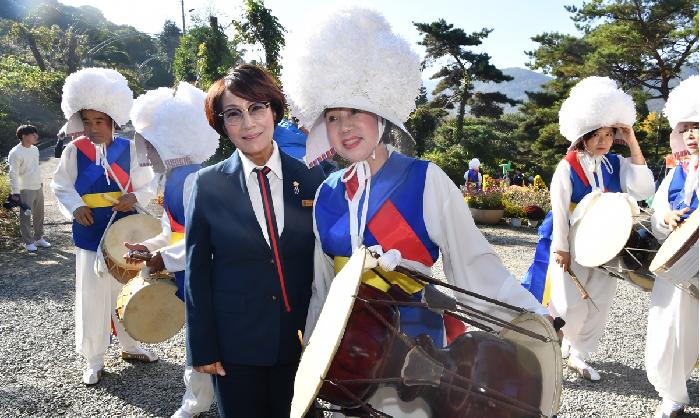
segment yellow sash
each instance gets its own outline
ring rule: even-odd
[[[184,236],[185,234],[181,232],[171,232],[171,236],[170,240],[169,245],[172,245],[184,239]]]
[[[386,272],[379,267],[375,268],[380,271],[382,275],[392,283],[397,285],[409,294],[413,294],[423,289],[424,285],[410,278],[403,274],[396,272]],[[390,286],[381,278],[372,271],[368,270],[362,274],[362,282],[385,292],[387,292]],[[337,274],[345,265],[349,259],[348,257],[336,256],[334,259],[334,269]]]
[[[98,193],[86,194],[81,196],[82,199],[89,208],[94,208],[109,207],[115,205],[110,201],[101,195],[103,194],[108,196],[116,200],[122,196],[122,191],[117,191],[115,192]]]

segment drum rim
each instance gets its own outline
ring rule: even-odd
[[[665,239],[651,263],[649,270],[655,273],[659,273],[669,269],[689,251],[695,243],[697,243],[700,235],[698,231],[698,223],[700,223],[700,215],[697,210],[692,212],[685,221]],[[677,244],[675,236],[683,236],[673,234],[686,234],[686,228],[693,228],[693,232],[685,239],[681,245]],[[661,256],[676,246],[679,248],[665,261],[662,261]]]
[[[123,245],[124,240],[115,240],[114,245],[110,245],[112,240],[111,236],[114,234],[114,227],[138,222],[137,226],[142,229],[153,228],[154,235],[150,235],[151,230],[148,237],[141,241],[155,237],[162,231],[161,220],[150,215],[140,213],[136,213],[124,217],[112,223],[105,233],[104,239],[101,248],[106,261],[108,259],[116,266],[128,271],[139,271],[143,267],[143,263],[133,264],[129,264],[123,259],[123,255],[128,251]],[[111,254],[110,249],[120,247],[125,249],[119,254]]]

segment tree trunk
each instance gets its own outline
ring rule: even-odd
[[[455,122],[455,134],[454,143],[459,143],[464,145],[463,130],[464,119],[465,115],[466,101],[466,95],[463,91],[460,96],[459,106],[458,111]]]
[[[34,57],[38,67],[43,71],[47,71],[46,65],[40,52],[36,44],[36,41],[33,35],[25,26],[20,24],[19,27],[26,40],[29,47]]]
[[[78,69],[79,62],[79,58],[77,55],[77,38],[74,31],[72,25],[68,30],[67,37],[68,35],[68,46],[66,54],[67,72],[68,74],[72,74],[74,72]]]

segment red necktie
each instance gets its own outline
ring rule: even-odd
[[[291,307],[288,301],[285,284],[281,259],[279,252],[279,237],[270,188],[269,182],[267,174],[271,171],[269,167],[265,166],[261,169],[254,169],[258,180],[263,206],[270,246],[273,252],[275,264],[280,284],[283,299],[286,311],[291,313]]]

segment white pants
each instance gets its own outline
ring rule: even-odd
[[[183,378],[186,388],[185,394],[183,396],[181,408],[187,412],[194,415],[203,413],[209,410],[214,400],[214,394],[212,378],[212,374],[196,372],[192,366],[186,366]]]
[[[596,351],[603,334],[617,286],[617,279],[608,275],[608,273],[600,269],[583,267],[572,260],[571,265],[571,270],[576,276],[598,308],[597,310],[589,300],[584,300],[569,274],[563,271],[560,266],[555,263],[552,255],[549,267],[550,279],[550,303],[549,308],[552,316],[561,316],[567,323],[562,330],[566,338],[571,344],[571,348],[585,356]]]
[[[648,378],[661,397],[679,403],[688,404],[689,400],[686,383],[698,357],[698,300],[663,279],[657,278],[651,294],[651,307],[649,312],[645,356],[645,364]]]
[[[90,366],[100,366],[104,364],[104,355],[110,342],[111,326],[111,319],[115,327],[120,344],[124,351],[133,352],[141,346],[127,334],[115,314],[115,302],[123,286],[106,272],[101,278],[95,274],[93,267],[96,257],[96,252],[84,249],[76,248],[76,281],[75,324],[76,351],[84,356]]]
[[[396,418],[429,418],[432,416],[430,408],[423,398],[419,397],[410,402],[404,402],[399,399],[397,390],[393,387],[389,386],[380,386],[377,390],[366,402],[374,408]],[[342,413],[333,413],[331,417],[336,418],[346,417]]]

